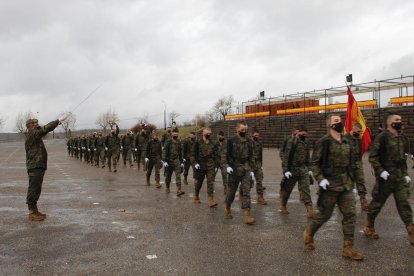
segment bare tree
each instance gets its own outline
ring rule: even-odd
[[[0,113],[0,129],[2,127],[5,121],[5,119]]]
[[[15,130],[19,133],[25,133],[27,129],[26,126],[26,121],[29,119],[33,118],[33,116],[32,112],[29,111],[24,113],[20,112],[19,112],[16,118],[15,126]]]
[[[202,127],[207,127],[209,124],[209,118],[208,114],[203,114],[205,115],[199,114],[197,114],[194,119],[193,118],[192,124],[195,125]]]
[[[209,114],[209,119],[212,121],[221,120],[219,119],[224,119],[226,115],[228,115],[234,102],[234,99],[232,95],[228,95],[230,96],[225,96],[217,100],[217,101],[214,105]]]
[[[111,130],[115,124],[119,123],[119,118],[116,112],[111,109],[108,109],[106,112],[99,114],[95,122],[98,126],[102,128],[105,133],[107,129],[109,127]]]
[[[148,121],[149,115],[146,113],[138,117],[138,122],[141,123],[148,123]]]
[[[180,114],[175,111],[171,111],[168,115],[169,118],[171,122],[171,125],[174,125],[176,118],[180,116]]]
[[[65,136],[67,139],[69,133],[68,132],[69,130],[74,128],[76,121],[77,120],[75,115],[72,113],[70,113],[70,114],[66,120],[62,122],[61,121],[61,125],[65,132]]]

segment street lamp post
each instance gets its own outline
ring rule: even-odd
[[[166,104],[164,100],[162,100],[162,101],[164,105],[164,129],[165,131],[167,127],[166,126]]]

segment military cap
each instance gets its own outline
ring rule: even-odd
[[[32,119],[28,119],[26,122],[26,126],[27,126],[33,123],[38,123],[38,120],[34,118],[30,118]]]

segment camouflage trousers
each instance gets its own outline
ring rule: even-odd
[[[312,204],[312,202],[310,192],[310,183],[309,176],[310,175],[307,174],[299,176],[298,175],[294,175],[287,179],[283,177],[281,186],[282,186],[280,191],[281,205],[286,206],[287,203],[293,190],[296,183],[298,182],[298,186],[303,195],[303,200],[305,205]]]
[[[99,167],[99,163],[101,163],[101,165],[105,165],[105,149],[103,148],[101,149],[97,148],[97,150],[95,152],[95,162]]]
[[[323,191],[323,210],[315,214],[313,218],[309,222],[309,226],[312,232],[312,233],[316,233],[319,228],[327,221],[331,218],[333,212],[336,204],[337,204],[339,209],[343,216],[342,223],[342,228],[344,236],[348,238],[353,238],[355,229],[356,213],[356,207],[355,197],[352,190],[348,191],[339,192],[329,191]]]
[[[179,160],[175,160],[171,162],[168,162],[168,167],[166,168],[166,172],[165,183],[167,188],[171,187],[170,186],[172,175],[174,171],[176,179],[176,184],[177,188],[181,188],[181,164]]]
[[[208,196],[213,196],[214,194],[215,171],[213,167],[212,169],[202,170],[203,169],[196,170],[196,177],[197,181],[195,187],[195,194],[197,195],[199,194],[203,184],[204,179],[207,178],[207,192]]]
[[[113,163],[113,167],[116,169],[117,164],[119,160],[120,152],[119,150],[108,150],[107,155],[107,161],[109,168],[110,168]]]
[[[367,190],[365,185],[364,170],[363,172],[362,162],[360,162],[360,163],[357,167],[353,167],[352,169],[351,178],[356,187],[359,196],[364,196],[367,194]]]
[[[223,187],[228,187],[228,180],[227,169],[226,171],[227,167],[224,165],[220,165],[219,170],[220,168],[221,175],[222,177]]]
[[[239,184],[241,185],[242,199],[242,209],[249,209],[250,207],[250,171],[246,170],[245,169],[243,174],[239,174],[237,175],[234,173],[228,177],[228,190],[229,188],[226,198],[226,204],[231,204],[234,200],[236,192],[239,186]]]
[[[26,202],[29,208],[29,210],[32,210],[36,205],[38,200],[39,200],[42,188],[43,178],[44,178],[45,170],[41,168],[34,168],[36,169],[32,169],[28,170],[29,182],[28,190],[27,193]]]
[[[370,203],[369,208],[367,212],[367,216],[368,220],[374,221],[377,216],[381,210],[389,196],[393,194],[396,204],[398,212],[402,220],[406,224],[413,223],[412,212],[409,200],[410,192],[410,183],[406,183],[405,179],[403,177],[393,178],[391,174],[389,179],[385,181],[381,178],[377,179],[372,192],[372,200]]]
[[[148,162],[148,167],[146,173],[147,180],[148,178],[149,180],[153,169],[155,169],[155,181],[158,182],[160,181],[160,170],[162,166],[161,164],[161,160],[160,158],[154,159],[151,158]]]
[[[255,167],[252,171],[254,174],[256,181],[256,190],[257,194],[263,194],[263,177],[264,179],[263,173],[262,166],[261,162],[257,162]],[[251,187],[255,186],[254,185],[254,182],[252,178],[251,183]]]
[[[123,164],[126,165],[127,159],[129,163],[128,163],[131,167],[132,163],[132,150],[129,146],[129,148],[123,148]]]
[[[188,176],[190,167],[192,167],[193,175],[193,179],[194,179],[198,178],[196,176],[195,170],[193,166],[191,166],[190,158],[188,157],[186,160],[185,164],[184,162],[184,169],[183,176],[186,177]]]
[[[143,155],[143,151],[139,148],[138,147],[136,153],[135,151],[136,161],[138,166],[138,170],[140,168],[141,162],[144,167],[145,165],[145,155]]]

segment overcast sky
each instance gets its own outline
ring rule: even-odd
[[[69,1],[45,0],[0,0],[0,114],[7,119],[2,131],[13,131],[17,112],[33,111],[43,124],[54,119],[62,111],[71,110],[96,88],[101,87],[75,111],[78,121],[78,129],[94,126],[97,115],[111,108],[120,115],[122,127],[129,127],[136,121],[132,118],[146,116],[161,127],[165,100],[168,113],[173,110],[183,114],[177,121],[193,118],[194,114],[206,112],[219,97],[232,94],[239,102],[255,97],[259,91],[266,90],[266,97],[343,85],[346,74],[353,73],[355,83],[405,75],[414,74],[414,36],[414,1],[365,1],[357,0],[337,1],[217,0],[154,0],[148,1],[130,0],[73,0]]]

